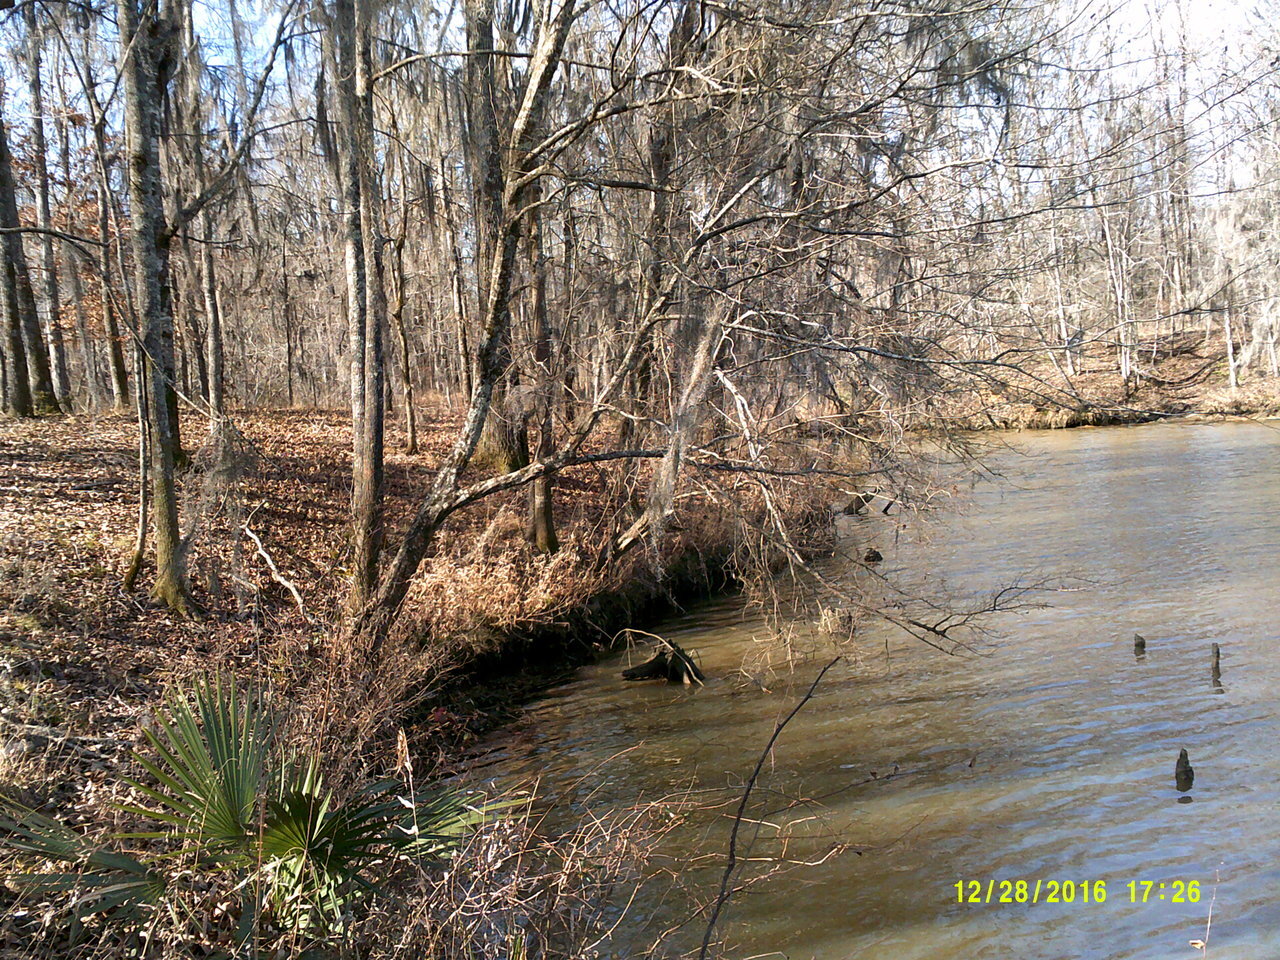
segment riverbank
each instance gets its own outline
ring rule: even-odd
[[[150,571],[144,562],[135,591],[123,587],[136,547],[138,512],[136,424],[120,415],[0,422],[0,797],[56,818],[105,843],[111,825],[123,826],[119,804],[139,802],[127,778],[147,777],[134,753],[153,754],[143,732],[202,676],[230,677],[265,694],[287,747],[316,757],[326,782],[342,796],[407,769],[420,785],[452,776],[471,742],[511,717],[537,691],[680,605],[732,587],[739,573],[763,559],[761,505],[740,491],[713,504],[714,484],[688,495],[658,538],[602,565],[599,552],[618,524],[634,520],[632,498],[613,476],[587,466],[564,471],[554,482],[560,551],[540,555],[525,538],[525,491],[495,496],[451,518],[416,578],[398,626],[375,661],[353,658],[340,637],[349,570],[350,430],[345,412],[280,411],[236,415],[236,433],[213,443],[199,418],[183,420],[190,465],[180,472],[181,523],[197,616],[182,619],[146,598]],[[412,944],[435,956],[494,955],[494,930],[481,922],[461,936],[455,916],[510,916],[512,929],[545,926],[553,938],[569,923],[588,941],[608,930],[602,912],[609,883],[630,881],[647,846],[671,826],[671,813],[639,810],[621,817],[587,818],[566,836],[547,837],[536,818],[517,815],[479,834],[450,871],[392,877],[406,908],[371,912],[362,925],[367,957],[393,955],[413,925]],[[403,525],[459,426],[452,411],[425,405],[419,412],[419,452],[408,456],[388,439],[385,522],[390,532]],[[0,886],[0,946],[19,943],[24,955],[63,955],[68,946],[59,913]],[[820,552],[830,529],[832,492],[796,474],[796,483],[776,489],[772,505],[811,549]],[[0,853],[0,874],[29,870],[33,865],[10,848]],[[538,893],[551,875],[567,896],[543,905]],[[643,462],[627,476],[642,493],[650,477]],[[223,909],[197,897],[196,913]]]
[[[1237,386],[1230,384],[1226,346],[1220,335],[1206,336],[1200,331],[1190,331],[1134,347],[1133,372],[1127,381],[1120,375],[1114,350],[1097,346],[1075,358],[1070,368],[1058,357],[995,370],[987,391],[967,392],[943,404],[936,413],[945,421],[963,429],[982,430],[1064,429],[1085,426],[1123,425],[1191,417],[1226,419],[1235,417],[1260,418],[1280,416],[1280,383],[1239,370]]]
[[[309,699],[334,695],[325,658],[341,618],[346,583],[349,479],[349,427],[342,413],[282,412],[239,417],[241,438],[223,452],[201,449],[183,478],[184,530],[199,616],[185,621],[147,602],[145,565],[136,592],[120,587],[137,542],[136,427],[129,418],[108,416],[0,423],[0,728],[5,744],[0,780],[39,792],[41,780],[66,780],[71,804],[92,780],[127,762],[140,720],[161,702],[167,689],[203,672],[224,671],[276,692],[305,710]],[[621,640],[620,632],[730,584],[749,518],[713,510],[689,511],[664,534],[660,557],[640,549],[602,570],[595,554],[621,504],[602,473],[581,467],[556,478],[560,550],[552,556],[539,555],[525,540],[523,491],[491,499],[453,518],[415,582],[392,656],[383,666],[400,701],[369,706],[390,715],[369,718],[367,749],[393,749],[396,726],[404,725],[424,769],[445,769],[468,740],[505,718],[528,693]],[[394,530],[414,508],[413,496],[451,439],[455,421],[447,410],[427,408],[420,415],[420,452],[411,456],[390,448],[387,459],[387,527]],[[793,518],[821,541],[822,503],[788,503]],[[204,440],[203,423],[186,423],[188,449]],[[81,764],[77,743],[109,744]],[[56,754],[59,773],[35,769]]]
[[[533,553],[523,536],[524,497],[515,493],[455,519],[414,589],[405,623],[372,683],[383,699],[361,706],[337,683],[327,658],[340,616],[346,573],[348,434],[343,413],[286,412],[243,417],[244,437],[227,452],[200,451],[184,478],[184,519],[201,617],[182,621],[119,585],[135,545],[136,469],[132,421],[112,417],[0,423],[0,734],[4,738],[0,791],[82,823],[101,817],[120,796],[119,776],[134,773],[140,725],[174,688],[207,671],[227,672],[265,689],[299,718],[331,716],[335,702],[354,716],[340,716],[342,734],[358,733],[329,754],[338,766],[357,762],[364,777],[398,768],[401,742],[422,778],[445,775],[475,737],[510,718],[531,693],[625,638],[622,628],[646,625],[678,604],[732,586],[745,533],[760,518],[707,509],[686,510],[667,530],[661,559],[638,552],[607,573],[592,564],[607,518],[622,505],[600,475],[580,470],[557,479],[562,552],[551,558]],[[424,412],[423,453],[388,456],[389,526],[400,523],[456,424],[443,411]],[[821,552],[828,527],[830,498],[798,496],[784,506],[811,550]],[[195,421],[188,425],[189,448],[204,431]]]
[[[0,732],[9,758],[40,756],[50,744],[82,737],[126,741],[172,683],[208,671],[227,671],[294,696],[314,683],[341,615],[346,583],[349,480],[349,421],[344,412],[281,411],[243,415],[234,450],[200,449],[184,481],[184,528],[200,617],[183,621],[119,586],[137,542],[136,426],[129,417],[105,416],[0,423]],[[429,765],[442,767],[475,736],[512,716],[529,694],[625,639],[624,631],[733,584],[752,518],[715,509],[686,510],[663,538],[661,557],[638,551],[607,571],[594,565],[596,551],[625,506],[602,473],[581,467],[556,479],[557,519],[562,547],[553,557],[536,554],[524,538],[524,491],[493,498],[451,520],[439,552],[423,567],[409,599],[401,650],[430,638],[431,660],[388,666],[430,679],[422,689],[398,691],[417,705],[392,704],[396,723],[407,723]],[[944,418],[964,428],[1038,429],[1131,423],[1180,417],[1268,416],[1280,413],[1280,393],[1267,382],[1249,382],[1234,390],[1220,382],[1226,374],[1203,357],[1217,347],[1196,340],[1168,353],[1126,387],[1105,357],[1083,358],[1074,377],[1061,376],[1056,393],[1030,387],[1044,370]],[[423,479],[450,443],[457,420],[448,409],[426,406],[420,413],[420,452],[410,456],[391,445],[387,459],[388,529],[405,521]],[[811,490],[785,506],[816,553],[829,536],[825,501]],[[196,417],[186,424],[188,449],[199,448],[206,426]]]

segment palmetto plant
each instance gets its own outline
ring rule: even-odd
[[[185,882],[224,877],[240,898],[238,938],[250,940],[264,915],[275,927],[314,937],[341,932],[361,898],[381,891],[371,875],[375,866],[400,858],[443,858],[500,805],[474,802],[449,787],[413,792],[401,780],[382,780],[341,798],[324,785],[317,756],[281,755],[274,719],[255,694],[243,694],[231,683],[201,680],[188,695],[175,696],[146,736],[155,755],[135,757],[155,782],[128,782],[147,802],[123,808],[162,825],[159,830],[118,835],[98,844],[54,819],[9,802],[0,802],[0,827],[7,847],[54,866],[8,878],[13,885],[41,895],[68,895],[77,920],[90,913],[121,920],[136,919]],[[118,848],[131,843],[154,847],[148,855],[126,853]]]

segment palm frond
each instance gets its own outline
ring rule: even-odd
[[[228,872],[243,899],[240,921],[247,938],[262,910],[270,910],[277,922],[301,934],[327,936],[342,931],[357,900],[382,891],[367,873],[390,857],[440,861],[459,848],[467,834],[523,800],[495,801],[468,795],[447,784],[416,791],[398,779],[380,780],[340,800],[324,783],[319,755],[279,761],[275,724],[252,691],[243,696],[230,681],[197,681],[189,696],[175,694],[146,736],[152,751],[135,759],[150,776],[150,782],[126,781],[145,801],[122,808],[159,824],[162,829],[112,836],[113,849],[93,842],[56,820],[18,805],[0,802],[0,841],[18,853],[58,867],[19,875],[18,884],[46,896],[70,895],[73,910],[122,915],[134,907],[159,901],[167,889],[158,865],[173,858],[193,856],[198,870]],[[168,840],[144,862],[117,848],[127,840]]]
[[[69,868],[13,874],[4,878],[17,889],[39,896],[73,895],[71,906],[80,913],[132,913],[136,907],[158,903],[166,888],[164,877],[135,857],[94,844],[89,839],[59,821],[16,803],[0,798],[0,830],[4,833],[3,842],[12,850]]]
[[[401,789],[393,794],[399,808],[390,845],[405,854],[422,859],[445,859],[457,849],[468,835],[512,809],[526,803],[522,798],[495,799],[466,794],[449,785],[437,785],[411,793],[404,789],[404,785],[394,781],[385,781],[386,786],[393,784]]]
[[[274,728],[269,714],[251,701],[242,698],[234,684],[204,680],[194,686],[194,705],[184,696],[178,695],[169,702],[168,717],[157,717],[157,730],[144,731],[157,759],[134,755],[141,766],[157,781],[157,788],[133,781],[126,781],[157,806],[125,808],[170,826],[172,834],[233,849],[242,846],[253,832],[264,784],[270,778],[269,759]]]

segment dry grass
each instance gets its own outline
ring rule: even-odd
[[[561,831],[552,828],[545,814],[509,820],[476,836],[467,850],[446,871],[414,872],[402,880],[403,899],[391,909],[377,913],[354,930],[349,946],[371,960],[390,960],[401,957],[478,958],[591,958],[611,955],[612,937],[625,926],[630,948],[643,936],[644,920],[631,909],[646,884],[668,883],[667,878],[645,880],[649,858],[662,836],[678,822],[678,807],[663,802],[600,815],[580,816],[576,827]],[[650,931],[651,939],[660,939],[661,931]]]

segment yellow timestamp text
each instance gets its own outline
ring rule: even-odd
[[[1048,903],[1069,904],[1104,903],[1108,901],[1108,886],[1106,880],[1003,880],[992,878],[985,882],[978,880],[957,880],[954,885],[956,902],[964,904],[1033,904]],[[1159,903],[1192,904],[1201,901],[1200,881],[1131,880],[1127,882],[1112,882],[1112,887],[1123,891],[1118,899],[1133,904]]]

